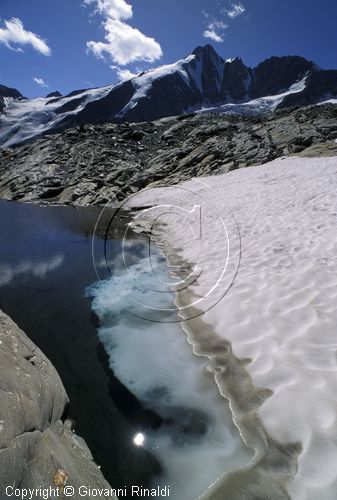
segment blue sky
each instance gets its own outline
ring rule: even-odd
[[[197,46],[211,43],[220,55],[226,58],[240,56],[247,65],[254,66],[264,59],[273,55],[299,54],[313,60],[324,68],[337,68],[337,32],[336,28],[337,10],[337,0],[283,0],[278,2],[270,0],[36,0],[0,0],[0,83],[16,88],[28,97],[39,96],[55,90],[67,93],[72,90],[116,83],[130,74],[161,64],[173,62],[187,55]]]

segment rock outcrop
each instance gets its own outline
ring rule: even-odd
[[[68,403],[68,399],[58,374],[49,361],[9,317],[0,311],[0,364],[1,368],[0,391],[0,498],[6,498],[6,487],[26,489],[72,486],[75,494],[72,498],[77,499],[81,498],[78,492],[80,486],[103,489],[111,489],[103,477],[99,468],[93,461],[91,454],[84,441],[72,431],[70,421],[63,419]],[[113,495],[106,497],[112,500],[117,498]],[[90,494],[85,498],[93,498]]]
[[[8,100],[17,100],[22,98],[23,97],[21,93],[17,90],[13,88],[10,88],[6,86],[2,85],[0,85],[0,113],[2,113],[5,107],[8,102]]]
[[[58,91],[53,91],[55,92],[51,92],[46,95],[47,100],[49,98],[55,98],[62,97],[62,94]]]
[[[259,117],[246,117],[212,114],[192,115],[139,124],[121,124],[87,125],[42,138],[32,143],[10,150],[0,149],[0,197],[10,200],[31,201],[42,203],[59,203],[85,206],[91,204],[102,205],[116,199],[120,200],[146,186],[161,184],[172,185],[195,176],[213,175],[248,166],[261,164],[279,157],[294,154],[311,155],[313,146],[319,147],[328,154],[336,154],[337,146],[334,141],[337,137],[337,106],[325,105],[287,111],[283,110]]]

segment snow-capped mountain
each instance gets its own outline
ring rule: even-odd
[[[20,99],[23,97],[20,92],[15,89],[7,87],[3,85],[0,85],[0,113],[9,105],[11,101],[15,100]]]
[[[110,86],[101,88],[77,91],[73,92],[66,97],[48,98],[25,99],[21,97],[17,99],[7,98],[5,106],[0,117],[0,143],[5,147],[9,147],[46,133],[62,129],[67,128],[66,124],[61,125],[66,119],[71,117],[76,118],[86,106],[92,102],[100,103],[105,96],[111,92],[114,86]]]
[[[0,86],[0,144],[7,147],[43,134],[89,123],[118,122],[126,121],[131,122],[148,121],[195,111],[213,111],[229,113],[256,114],[288,106],[315,104],[337,96],[337,70],[321,70],[312,62],[298,56],[273,57],[264,61],[255,68],[249,68],[238,58],[225,60],[217,54],[211,45],[195,48],[191,54],[175,63],[161,66],[140,74],[125,82],[101,88],[75,91],[63,97],[57,93],[38,99],[24,99],[19,92],[15,95],[7,90],[8,95],[3,94]]]

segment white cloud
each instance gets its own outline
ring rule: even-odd
[[[219,43],[224,41],[224,31],[229,26],[220,19],[215,18],[203,10],[203,14],[207,21],[207,26],[203,33],[203,36],[212,40]]]
[[[230,8],[231,9],[226,9],[225,11],[228,16],[233,19],[234,18],[239,16],[244,13],[246,9],[245,8],[242,4],[238,3],[239,4],[232,4]]]
[[[60,267],[63,263],[64,259],[63,255],[59,254],[46,260],[34,261],[27,261],[29,260],[20,261],[14,266],[4,263],[0,264],[0,287],[4,286],[12,282],[15,278],[27,275],[32,276],[35,278],[44,279],[47,274],[48,273],[53,271]]]
[[[35,83],[44,88],[48,88],[49,86],[45,83],[43,79],[41,78],[34,77],[33,79]]]
[[[235,3],[232,1],[222,1],[218,0],[218,6],[220,9],[218,16],[215,17],[204,11],[202,13],[206,20],[206,28],[203,32],[203,36],[212,40],[219,43],[224,41],[224,35],[225,31],[228,27],[227,20],[228,22],[228,18],[233,19],[239,16],[245,12],[245,7],[240,3]],[[225,7],[226,4],[229,5],[229,9]]]
[[[152,62],[158,59],[162,56],[162,51],[160,45],[152,38],[146,36],[137,29],[132,27],[121,21],[109,18],[104,23],[104,27],[106,31],[105,42],[100,42],[90,41],[86,43],[89,51],[99,58],[103,58],[106,53],[116,63],[120,65],[125,65],[137,61],[143,61]]]
[[[0,28],[0,44],[4,45],[8,48],[15,51],[20,52],[24,51],[16,45],[31,45],[35,50],[44,55],[47,56],[51,55],[51,50],[45,41],[38,35],[32,32],[25,29],[21,20],[17,18],[12,18],[12,19],[4,21],[4,28]]]
[[[137,61],[153,62],[162,56],[162,50],[158,42],[153,38],[147,36],[137,29],[132,27],[123,21],[123,19],[130,19],[133,14],[131,5],[127,4],[125,0],[84,0],[85,5],[95,4],[97,12],[103,16],[103,26],[105,30],[105,41],[87,41],[87,48],[95,57],[104,59],[105,54],[115,63],[122,66]]]
[[[116,70],[119,81],[121,82],[129,80],[134,77],[137,76],[138,73],[133,73],[129,70],[127,69],[123,69],[118,67],[114,67],[112,66],[111,68]]]
[[[216,42],[220,42],[219,43],[224,41],[224,39],[221,35],[217,34],[214,30],[208,30],[208,29],[203,32],[203,36],[206,38],[208,38]]]
[[[133,14],[131,5],[127,4],[125,0],[84,0],[84,5],[96,4],[96,9],[99,13],[108,17],[120,20],[123,19],[127,19],[131,18]]]

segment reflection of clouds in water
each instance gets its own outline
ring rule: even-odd
[[[64,259],[63,255],[58,254],[54,256],[47,260],[31,261],[27,260],[19,261],[16,265],[12,266],[8,264],[0,264],[0,287],[8,284],[17,276],[30,274],[33,277],[43,279],[47,273],[55,270],[62,265]]]
[[[94,284],[86,289],[86,296],[93,299],[92,308],[100,320],[99,337],[109,357],[110,366],[117,378],[148,408],[156,412],[163,420],[160,428],[150,431],[142,428],[129,440],[136,446],[144,446],[158,457],[163,467],[163,476],[155,484],[172,484],[172,498],[191,500],[199,496],[222,472],[248,463],[250,457],[233,422],[231,413],[207,370],[207,359],[194,355],[180,324],[159,323],[135,319],[124,311],[128,310],[140,316],[146,312],[145,317],[159,321],[172,317],[164,315],[163,308],[174,309],[171,293],[156,293],[157,274],[162,258],[158,253],[153,255],[153,270],[149,265],[148,257],[137,258],[137,263],[129,266],[128,272],[112,273],[111,277]],[[193,477],[193,481],[186,492],[186,478]],[[166,282],[169,276],[164,273],[158,273]],[[105,264],[104,258],[100,263]]]
[[[107,259],[107,260],[103,258],[100,259],[95,262],[96,267],[101,268],[106,268],[108,265],[110,268],[114,267],[118,267],[122,265],[122,260],[121,256],[117,256],[116,258],[111,259]]]
[[[121,272],[125,272],[128,268],[128,267],[136,264],[143,260],[145,256],[147,256],[149,252],[149,246],[143,242],[131,242],[124,240],[122,246],[117,251],[114,247],[112,251],[108,248],[107,256],[106,260],[104,257],[95,260],[96,267],[100,269],[104,269],[108,266],[110,270],[113,270],[113,272],[118,274]]]

